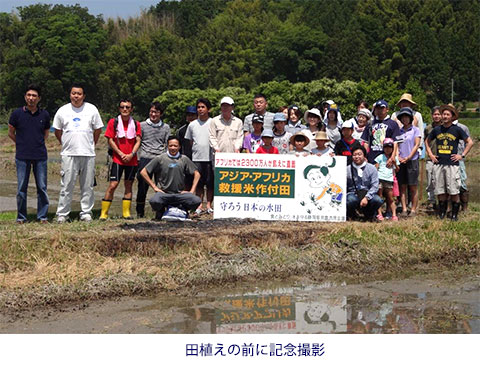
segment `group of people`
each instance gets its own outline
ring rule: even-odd
[[[196,214],[213,213],[214,173],[213,159],[216,153],[241,153],[347,156],[347,216],[351,219],[363,217],[369,220],[399,219],[396,212],[396,196],[401,204],[401,216],[415,216],[418,205],[419,158],[424,147],[427,154],[427,191],[443,219],[447,213],[448,201],[451,200],[451,219],[457,220],[461,200],[468,202],[464,161],[473,144],[466,127],[457,122],[458,114],[453,104],[437,107],[432,111],[433,124],[424,130],[422,115],[415,111],[416,104],[410,94],[403,94],[397,104],[400,109],[389,117],[389,104],[384,100],[377,100],[371,111],[366,101],[359,101],[355,118],[344,121],[336,104],[330,100],[309,109],[303,115],[298,105],[280,107],[276,113],[269,112],[267,98],[262,94],[256,94],[253,100],[254,111],[242,120],[234,115],[235,103],[228,95],[220,100],[220,115],[210,118],[212,104],[207,98],[200,98],[186,109],[186,122],[173,136],[171,127],[163,121],[164,107],[158,102],[151,102],[148,119],[140,123],[132,117],[134,107],[131,99],[122,99],[118,104],[119,114],[108,121],[105,133],[112,159],[109,171],[109,184],[101,203],[100,219],[106,220],[117,188],[123,175],[125,188],[122,203],[122,216],[130,219],[134,179],[138,179],[136,202],[136,217],[144,217],[147,194],[150,187],[155,191],[149,202],[159,220],[187,220],[189,210]],[[59,109],[52,120],[55,135],[61,145],[61,189],[55,219],[62,224],[69,219],[74,187],[78,176],[80,184],[80,221],[91,221],[94,203],[95,167],[95,147],[104,126],[96,106],[86,102],[84,87],[76,83],[70,89],[70,102]],[[9,123],[9,135],[16,144],[16,162],[18,183],[17,202],[17,223],[24,223],[27,219],[27,191],[29,175],[33,167],[38,195],[37,220],[46,223],[49,204],[47,192],[47,152],[45,144],[50,128],[50,117],[47,111],[39,108],[41,93],[39,86],[29,85],[24,93],[26,105],[12,112]],[[382,211],[383,197],[386,201],[386,210]],[[433,194],[439,198],[437,207]]]

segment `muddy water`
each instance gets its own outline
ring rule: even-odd
[[[0,317],[0,333],[223,333],[425,333],[480,333],[480,275],[439,283],[438,279],[415,278],[398,281],[378,282],[356,285],[328,282],[318,285],[306,284],[266,284],[252,288],[253,283],[227,290],[214,289],[198,292],[191,296],[161,295],[154,298],[126,299],[73,307],[57,311],[36,311],[21,318]]]

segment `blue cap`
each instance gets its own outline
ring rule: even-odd
[[[388,104],[385,100],[381,99],[374,103],[374,106],[377,107],[384,107],[388,108]]]
[[[187,106],[186,109],[186,113],[197,114],[197,110],[195,106]]]
[[[274,134],[272,130],[270,129],[266,129],[262,131],[261,137],[269,137],[274,138]]]
[[[275,114],[273,120],[273,122],[283,121],[287,121],[287,118],[285,114],[280,112],[276,113]]]

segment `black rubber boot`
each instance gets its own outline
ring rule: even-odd
[[[136,210],[137,218],[142,218],[144,217],[145,203],[138,203],[137,201],[136,206]]]
[[[467,212],[468,208],[469,196],[469,191],[467,190],[460,192],[460,199],[462,210],[463,212]]]
[[[438,214],[440,219],[444,219],[446,215],[448,205],[448,201],[439,201],[438,204]]]
[[[452,202],[452,211],[451,220],[454,221],[458,221],[458,214],[460,207],[461,203],[459,202]]]

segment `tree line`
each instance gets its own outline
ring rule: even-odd
[[[339,100],[342,110],[353,114],[355,99],[362,98],[374,100],[382,97],[394,99],[408,88],[423,103],[423,108],[451,100],[451,80],[454,80],[454,101],[478,99],[480,80],[480,3],[476,0],[194,0],[170,1],[162,0],[140,16],[127,19],[105,19],[89,14],[87,7],[39,4],[18,8],[17,14],[0,13],[0,109],[8,110],[22,104],[23,90],[28,83],[37,81],[43,88],[43,105],[53,112],[66,101],[71,82],[80,82],[86,86],[88,100],[106,112],[114,112],[120,97],[131,97],[139,114],[146,115],[149,102],[155,98],[169,105],[167,113],[172,121],[180,119],[184,103],[193,104],[200,93],[215,98],[228,91],[239,103],[237,112],[244,113],[251,110],[251,97],[258,92],[266,93],[272,106],[294,103],[310,106],[328,98]]]

